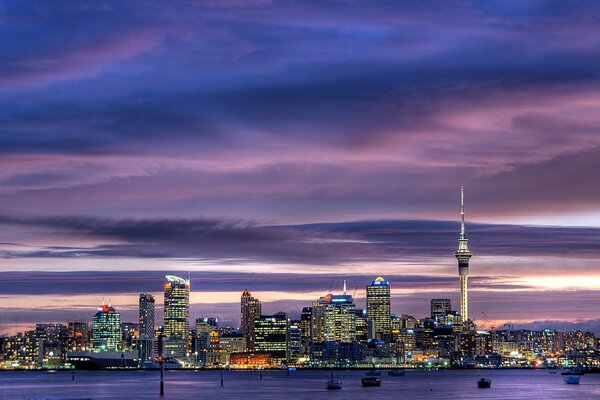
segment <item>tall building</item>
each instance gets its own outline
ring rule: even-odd
[[[391,338],[391,291],[389,282],[385,280],[381,277],[377,277],[371,284],[366,287],[367,299],[367,314],[369,319],[372,323],[376,339],[384,341],[389,341]]]
[[[139,338],[153,339],[155,336],[155,301],[154,297],[150,294],[146,293],[141,293],[139,296]]]
[[[436,318],[443,317],[451,311],[451,303],[450,299],[431,299],[431,318],[435,319]]]
[[[241,297],[241,329],[246,341],[246,347],[248,351],[254,350],[255,336],[255,322],[261,315],[261,301],[253,297],[247,289],[245,289]]]
[[[164,285],[164,355],[168,357],[171,356],[180,359],[185,357],[188,352],[189,332],[189,301],[190,281],[173,275],[166,275],[167,282]]]
[[[265,352],[270,353],[273,364],[283,364],[287,363],[289,359],[290,331],[290,322],[286,313],[280,312],[273,315],[264,315],[255,320],[255,326],[254,330],[255,336],[254,349],[258,352]]]
[[[356,341],[356,308],[352,296],[345,294],[339,295],[329,294],[318,299],[320,300],[313,303],[311,320],[312,324],[311,329],[313,336],[313,343],[326,342],[334,341],[347,343]]]
[[[151,294],[145,293],[139,293],[139,330],[138,337],[134,342],[136,347],[139,352],[139,358],[142,360],[152,359],[155,355],[154,351],[155,335],[155,299]]]
[[[462,185],[460,189],[461,193],[461,218],[460,233],[458,243],[458,249],[455,253],[455,256],[458,262],[458,267],[460,280],[461,298],[461,307],[460,311],[462,322],[466,322],[468,319],[468,277],[469,261],[472,255],[468,248],[468,240],[465,233],[464,212],[464,188]]]
[[[115,312],[115,308],[110,305],[103,304],[97,309],[97,313],[93,316],[92,343],[94,348],[100,350],[116,350],[120,347],[122,338],[121,331],[121,321],[120,314]]]

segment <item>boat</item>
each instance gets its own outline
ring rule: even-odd
[[[573,374],[569,375],[565,375],[564,378],[565,383],[570,384],[579,384],[580,379],[581,375]]]
[[[330,379],[327,381],[326,388],[329,390],[338,390],[342,389],[343,382],[341,378],[335,377],[334,377],[332,372]]]
[[[361,382],[363,387],[370,387],[381,386],[381,372],[379,371],[374,370],[370,370],[362,377]]]
[[[389,371],[388,370],[388,375],[391,376],[397,377],[404,376],[405,374],[405,370],[403,369],[394,369]]]
[[[97,352],[89,351],[77,351],[75,352],[68,352],[66,358],[67,363],[71,364],[75,369],[88,370],[112,369],[131,368],[136,368],[138,365],[138,351],[101,351]]]
[[[492,383],[491,379],[485,378],[484,379],[483,377],[478,380],[477,385],[478,388],[491,388],[491,383]]]

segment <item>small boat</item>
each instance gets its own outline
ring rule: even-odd
[[[478,388],[491,388],[491,383],[492,383],[491,379],[485,378],[484,379],[483,377],[478,380],[477,385]]]
[[[388,370],[388,375],[391,376],[397,377],[404,376],[405,374],[405,370],[403,369],[394,369],[389,371]]]
[[[343,382],[341,378],[335,377],[334,378],[333,373],[330,378],[327,382],[326,387],[329,390],[338,390],[342,389]]]
[[[365,376],[372,377],[380,377],[381,375],[381,371],[379,370],[374,369],[370,369],[365,375]]]
[[[381,378],[378,376],[370,376],[366,375],[364,376],[363,376],[361,381],[363,387],[370,387],[381,386]]]
[[[582,376],[575,374],[571,374],[573,375],[566,375],[564,376],[564,380],[566,384],[579,384],[580,378]]]

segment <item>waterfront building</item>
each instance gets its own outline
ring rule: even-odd
[[[217,318],[196,318],[196,327],[194,339],[194,350],[195,364],[199,366],[211,366],[218,362],[219,339],[218,322]]]
[[[114,351],[120,348],[122,336],[121,333],[121,319],[120,314],[115,311],[114,306],[103,304],[97,309],[97,313],[93,316],[92,339],[92,344],[94,349],[101,351]]]
[[[139,328],[138,337],[135,341],[135,346],[138,350],[140,359],[145,360],[152,359],[157,354],[154,352],[155,342],[155,300],[153,295],[148,293],[139,293]]]
[[[302,337],[299,321],[292,321],[289,328],[289,362],[295,362],[301,357],[303,352],[302,341]]]
[[[164,310],[163,343],[165,356],[180,359],[184,358],[189,352],[189,303],[190,281],[173,275],[166,275],[167,282],[164,285]]]
[[[221,334],[219,339],[220,343],[220,348],[222,352],[222,356],[220,361],[222,365],[228,365],[231,363],[230,358],[231,353],[242,353],[246,351],[246,341],[244,337],[241,333],[227,333],[225,334]]]
[[[255,336],[255,322],[261,315],[261,301],[253,297],[247,289],[245,289],[241,297],[241,311],[240,316],[241,326],[241,330],[246,340],[246,347],[248,351],[254,350]]]
[[[88,349],[90,341],[89,328],[87,323],[83,322],[69,322],[67,329],[67,345],[68,351],[83,351]]]
[[[255,340],[254,344],[256,352],[266,352],[270,354],[274,364],[284,364],[288,362],[289,358],[290,332],[290,322],[286,313],[280,312],[273,315],[264,315],[255,320],[255,328],[254,326]]]
[[[389,341],[391,338],[391,291],[389,282],[380,276],[373,281],[366,287],[367,303],[367,311],[368,319],[372,322],[375,335],[375,339],[382,341]]]
[[[460,291],[461,295],[460,302],[461,306],[460,313],[463,324],[468,320],[468,280],[469,262],[472,255],[468,248],[468,240],[465,233],[465,224],[464,219],[465,215],[464,208],[464,188],[462,185],[460,189],[461,193],[461,217],[460,232],[457,251],[455,252],[455,256],[458,262],[459,275],[460,279]]]
[[[63,357],[67,350],[66,346],[64,345],[67,340],[67,328],[64,324],[48,323],[43,324],[36,324],[36,335],[38,359],[38,364],[50,367],[59,365]]]

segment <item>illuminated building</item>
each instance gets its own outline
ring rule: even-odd
[[[464,187],[461,186],[461,219],[460,234],[458,242],[458,249],[455,253],[455,256],[458,262],[459,275],[460,279],[461,299],[461,307],[460,314],[463,322],[468,321],[468,279],[469,261],[472,255],[468,248],[468,240],[465,233],[464,212]]]
[[[61,324],[51,323],[44,324],[36,324],[36,340],[38,344],[38,363],[40,364],[44,363],[46,366],[59,364],[64,352],[67,350],[63,345],[67,338],[67,327]]]
[[[264,352],[244,352],[242,353],[231,353],[229,359],[230,357],[230,367],[236,369],[261,369],[270,367],[274,364],[270,353]]]
[[[139,294],[139,338],[152,339],[155,337],[155,301],[154,297],[150,294],[144,293]]]
[[[89,331],[88,324],[84,322],[69,322],[67,329],[67,343],[68,351],[80,351],[87,350],[89,343]]]
[[[151,294],[145,293],[141,293],[139,296],[139,328],[138,337],[135,341],[135,347],[139,350],[140,354],[139,355],[141,360],[146,360],[154,358],[155,324],[155,299]]]
[[[447,314],[451,311],[451,303],[450,299],[431,299],[431,318],[434,319],[445,316]]]
[[[289,360],[293,362],[298,360],[302,354],[302,337],[299,321],[295,321],[291,323],[289,330]]]
[[[240,316],[241,324],[241,330],[246,340],[246,347],[248,351],[254,350],[255,336],[255,321],[261,316],[261,301],[253,297],[247,289],[245,289],[241,297],[241,312]]]
[[[255,322],[254,333],[255,331],[255,350],[258,352],[266,352],[270,354],[274,364],[284,364],[288,362],[289,358],[290,322],[287,317],[287,314],[281,312],[273,315],[260,316]]]
[[[300,317],[300,325],[299,325],[301,332],[301,343],[303,348],[303,352],[307,353],[310,348],[310,344],[312,339],[312,322],[311,324],[312,316],[312,307],[303,307]]]
[[[313,343],[328,341],[351,342],[356,341],[356,308],[351,295],[344,294],[340,295],[327,294],[314,303],[312,309],[312,321]]]
[[[164,355],[168,357],[171,356],[178,359],[184,358],[188,352],[189,332],[189,301],[190,281],[173,275],[166,275],[167,282],[164,285]]]
[[[219,337],[218,326],[218,320],[215,318],[197,318],[194,345],[194,353],[196,366],[211,366],[218,362]]]
[[[367,311],[363,309],[356,309],[355,312],[356,316],[355,320],[356,326],[356,341],[360,343],[365,343],[369,340],[368,329],[368,320]]]
[[[93,318],[92,337],[92,342],[94,349],[105,351],[111,350],[114,351],[120,348],[122,336],[121,335],[121,321],[120,314],[115,312],[115,309],[110,305],[101,304]]]
[[[377,277],[371,284],[366,287],[367,303],[367,314],[370,321],[372,321],[373,327],[375,334],[375,339],[383,341],[389,341],[391,338],[391,302],[390,298],[391,292],[389,282],[385,280],[381,277]]]
[[[222,351],[222,355],[221,364],[226,365],[230,364],[230,355],[233,353],[242,353],[246,351],[246,342],[244,337],[242,334],[234,333],[228,333],[220,335],[220,347]]]

